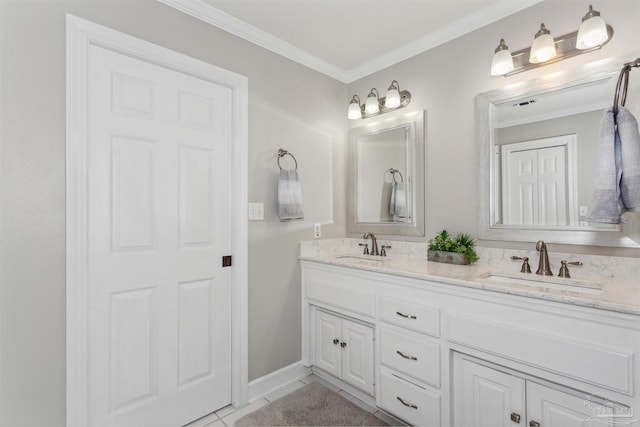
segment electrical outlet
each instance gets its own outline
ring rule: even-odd
[[[587,216],[588,212],[588,206],[582,205],[580,205],[579,208],[579,215],[582,216]]]
[[[314,239],[317,239],[321,237],[321,224],[317,223],[313,225],[313,235]]]
[[[264,204],[262,203],[249,203],[248,206],[248,219],[251,220],[264,220]]]

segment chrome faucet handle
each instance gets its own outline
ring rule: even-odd
[[[363,254],[365,255],[369,255],[368,243],[359,243],[358,245],[362,247],[364,247]]]
[[[386,249],[391,249],[391,246],[389,245],[381,245],[380,257],[381,256],[386,256]]]
[[[529,263],[529,258],[527,257],[523,257],[511,256],[511,260],[514,261],[523,261],[520,273],[531,273],[531,269]]]
[[[561,266],[560,270],[558,274],[559,277],[567,278],[571,278],[567,265],[578,266],[582,266],[583,264],[582,262],[578,261],[569,262],[566,260],[562,260],[561,262]]]

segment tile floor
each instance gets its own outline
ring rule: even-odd
[[[230,427],[235,425],[235,421],[247,414],[252,412],[287,394],[296,390],[311,382],[319,382],[338,393],[355,404],[391,425],[402,425],[395,419],[356,398],[332,384],[315,375],[312,374],[302,379],[286,385],[278,389],[242,408],[236,410],[232,406],[228,406],[189,424],[185,427],[212,427],[225,426]]]

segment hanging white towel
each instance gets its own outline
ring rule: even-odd
[[[392,191],[390,207],[389,212],[397,218],[406,218],[407,216],[406,195],[404,183],[400,182],[394,182],[394,185]]]
[[[390,222],[393,217],[392,213],[390,212],[391,208],[393,188],[393,182],[383,181],[381,192],[380,215],[380,220],[383,222]]]
[[[621,200],[623,211],[640,212],[640,134],[638,128],[638,123],[636,119],[629,110],[620,106],[616,118],[620,143],[620,162],[621,174],[619,183]]]
[[[301,186],[297,170],[293,169],[281,169],[280,172],[278,184],[278,204],[279,216],[281,221],[290,221],[304,218],[304,214],[302,208],[302,195]]]

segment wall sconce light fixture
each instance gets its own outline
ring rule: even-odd
[[[411,102],[411,93],[405,90],[400,90],[398,82],[394,79],[388,89],[386,97],[380,98],[378,90],[373,87],[368,95],[364,105],[363,106],[357,94],[353,96],[348,109],[348,119],[354,120],[357,119],[364,119],[389,112],[393,111],[397,109],[406,107]]]
[[[539,32],[535,34],[533,43],[530,48],[523,49],[511,54],[503,38],[495,50],[491,68],[491,76],[508,76],[556,62],[578,55],[599,49],[607,43],[613,36],[613,28],[605,23],[599,12],[594,10],[590,4],[589,10],[582,19],[582,23],[577,31],[555,38],[551,36],[550,32],[542,22]]]

